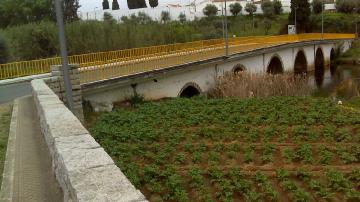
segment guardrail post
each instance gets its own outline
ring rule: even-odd
[[[70,81],[72,89],[73,107],[73,113],[82,123],[84,120],[82,101],[82,94],[80,82],[80,77],[78,69],[79,65],[68,65],[69,71]],[[63,101],[68,106],[66,94],[66,89],[64,85],[64,79],[63,70],[61,65],[54,65],[52,66],[51,67],[51,77],[47,82],[50,88],[58,95],[59,99]]]

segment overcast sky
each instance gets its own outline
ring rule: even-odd
[[[80,10],[81,12],[85,12],[94,11],[94,9],[98,10],[102,9],[102,0],[79,0],[81,6]],[[174,3],[178,3],[182,2],[187,3],[190,1],[188,0],[159,0],[159,4]],[[127,4],[127,0],[118,0],[118,2],[120,5],[120,9],[128,9]],[[111,7],[112,0],[109,0],[110,6]],[[145,0],[147,1],[149,0]]]

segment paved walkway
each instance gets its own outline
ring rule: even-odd
[[[26,97],[19,100],[18,118],[16,140],[15,160],[14,187],[13,202],[52,202],[63,201],[62,192],[51,169],[51,160],[46,143],[40,129],[38,118],[35,111],[35,106],[32,97]]]

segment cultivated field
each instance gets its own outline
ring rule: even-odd
[[[140,104],[135,108],[120,108],[113,112],[101,115],[92,129],[93,136],[99,141],[134,185],[142,191],[150,201],[360,201],[360,112],[356,109],[341,106],[326,98],[273,97],[265,99],[207,99],[203,98],[187,99],[177,99]]]

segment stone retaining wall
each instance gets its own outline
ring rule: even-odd
[[[41,129],[49,149],[52,159],[52,164],[54,172],[64,194],[64,201],[70,201],[74,202],[81,201],[97,201],[138,202],[146,200],[142,193],[134,187],[126,177],[114,163],[110,157],[98,143],[93,138],[76,117],[67,108],[54,92],[51,90],[43,80],[33,80],[31,84],[33,91],[33,95],[41,125]]]

